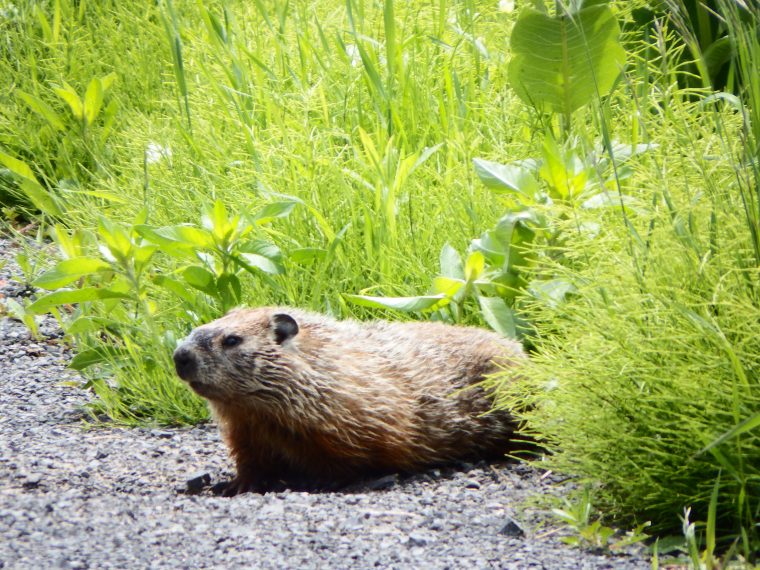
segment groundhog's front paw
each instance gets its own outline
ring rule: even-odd
[[[285,490],[288,486],[282,481],[267,481],[257,478],[253,479],[240,477],[238,476],[225,485],[221,489],[221,495],[225,497],[232,497],[244,493],[250,492],[262,494],[268,492],[276,492]]]
[[[221,495],[225,497],[232,497],[242,493],[251,492],[262,492],[260,485],[256,482],[238,477],[236,477],[223,486],[221,490]]]

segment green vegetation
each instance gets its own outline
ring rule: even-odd
[[[495,376],[499,405],[519,409],[526,428],[550,448],[549,465],[584,482],[607,518],[592,516],[589,498],[555,512],[578,531],[580,544],[613,548],[612,525],[665,535],[684,533],[691,563],[714,567],[721,551],[751,560],[760,548],[760,74],[760,10],[739,0],[643,2],[532,2],[511,13],[494,1],[219,1],[139,0],[0,2],[0,203],[9,232],[31,222],[36,241],[19,260],[28,280],[46,293],[5,308],[35,331],[35,317],[50,310],[61,322],[77,353],[73,362],[99,397],[95,410],[121,422],[192,423],[206,417],[206,407],[170,374],[172,348],[187,331],[239,304],[293,304],[345,317],[431,318],[487,326],[525,340],[534,355],[522,381],[510,384]]]

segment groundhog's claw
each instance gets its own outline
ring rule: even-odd
[[[282,491],[288,487],[283,481],[277,481],[273,482],[254,479],[236,477],[224,486],[220,494],[225,497],[230,497],[249,492],[262,494],[268,492],[273,492]]]
[[[248,492],[262,492],[261,486],[256,483],[236,477],[229,482],[223,489],[221,494],[225,497],[231,497]]]

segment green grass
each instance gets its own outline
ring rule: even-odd
[[[235,304],[293,304],[341,316],[407,318],[349,303],[344,294],[399,297],[424,294],[439,271],[439,255],[447,242],[466,260],[469,246],[515,205],[514,195],[492,193],[477,177],[473,158],[502,162],[560,156],[558,177],[537,177],[541,190],[550,195],[581,171],[584,190],[606,188],[627,207],[583,208],[584,195],[530,205],[550,225],[535,229],[529,272],[543,286],[518,286],[516,306],[532,328],[533,361],[522,383],[501,387],[501,406],[529,402],[525,429],[546,439],[553,468],[589,480],[610,518],[645,523],[664,533],[681,530],[684,508],[690,508],[697,533],[718,534],[722,546],[738,537],[737,552],[748,557],[757,546],[760,446],[757,438],[760,238],[757,147],[760,106],[758,13],[742,20],[729,1],[719,4],[738,55],[728,84],[744,91],[712,98],[707,76],[684,80],[684,74],[707,69],[689,64],[699,46],[680,21],[664,20],[645,35],[629,24],[623,40],[628,62],[611,96],[585,104],[569,117],[534,112],[508,86],[509,37],[518,15],[499,12],[497,2],[434,0],[415,2],[230,0],[226,2],[139,1],[0,3],[0,160],[0,204],[11,228],[26,217],[38,224],[38,238],[55,244],[30,255],[27,278],[56,287],[82,288],[90,298],[71,307],[53,306],[79,353],[76,362],[100,398],[95,410],[125,423],[192,423],[207,417],[206,408],[172,375],[170,357],[177,338]],[[470,324],[486,324],[477,301],[467,297],[456,310],[435,315]],[[612,143],[652,145],[649,150],[609,167]],[[616,15],[628,23],[639,2],[616,2]],[[574,286],[566,301],[546,288],[546,282]],[[33,326],[34,304],[8,308]]]
[[[493,6],[473,19],[473,3],[430,2],[411,7],[352,2],[350,17],[344,3],[293,3],[283,11],[278,2],[238,2],[206,6],[190,2],[82,3],[77,6],[63,0],[35,8],[21,4],[1,26],[9,50],[0,62],[0,75],[7,80],[0,119],[0,143],[5,153],[25,161],[62,206],[65,226],[93,233],[101,215],[127,226],[143,211],[152,226],[199,222],[204,210],[219,198],[231,212],[254,212],[271,202],[294,199],[299,203],[290,215],[256,229],[258,237],[275,242],[283,252],[284,276],[245,280],[243,303],[289,303],[345,315],[367,316],[368,312],[346,305],[341,293],[410,295],[427,286],[442,247],[447,241],[460,251],[502,213],[470,168],[473,156],[525,156],[530,140],[524,141],[526,109],[514,114],[515,99],[506,86],[502,50],[510,20]],[[102,105],[115,101],[118,108],[106,139],[103,115],[85,130],[53,88],[67,81],[82,98],[91,78],[117,75]],[[195,315],[188,315],[169,294],[148,286],[156,330],[147,335],[147,342],[168,327],[180,336],[193,325],[217,315],[223,308],[200,297]],[[112,416],[129,421],[146,406],[130,397],[108,406]],[[17,95],[18,90],[32,95],[53,110],[64,124],[59,129]],[[150,273],[175,271],[177,262],[158,254]],[[490,56],[474,40],[479,36],[492,38],[495,52]],[[411,174],[409,166],[433,146],[437,149]],[[99,342],[94,335],[78,335],[81,350]],[[131,386],[130,376],[116,369],[117,383]],[[160,343],[153,348],[155,360],[170,347]],[[93,239],[85,234],[82,251],[92,251]],[[16,185],[7,179],[4,192],[13,193]],[[176,382],[168,371],[164,383]],[[18,204],[9,216],[24,211]],[[385,16],[393,7],[395,18]]]

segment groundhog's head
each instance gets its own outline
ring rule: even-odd
[[[217,320],[193,330],[173,354],[177,374],[198,394],[212,401],[234,403],[235,400],[252,398],[267,399],[277,396],[288,384],[287,380],[292,376],[292,363],[288,363],[288,355],[295,350],[291,343],[299,332],[299,325],[291,315],[266,309],[243,309],[236,310]]]

